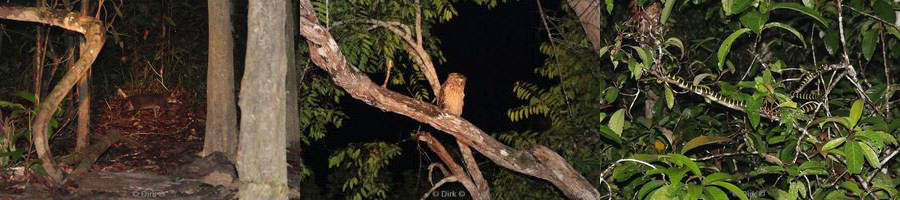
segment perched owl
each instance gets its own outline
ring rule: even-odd
[[[458,116],[460,116],[462,112],[463,108],[464,91],[466,79],[465,76],[458,73],[450,73],[447,78],[442,87],[441,92],[442,97],[439,100],[438,105],[447,111]]]

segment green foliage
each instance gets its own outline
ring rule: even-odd
[[[19,91],[13,95],[23,100],[29,102],[29,104],[21,104],[16,101],[4,101],[0,100],[0,167],[9,166],[22,160],[25,152],[30,151],[32,135],[32,123],[38,112],[38,108],[29,106],[33,105],[35,98],[32,93],[25,91]],[[59,123],[58,119],[63,113],[61,109],[57,109],[53,114],[48,123],[48,128],[47,132],[49,140],[53,138],[55,132],[59,127]],[[27,146],[17,146],[18,142],[23,139],[27,140]],[[43,170],[38,164],[36,168]]]
[[[381,170],[390,163],[390,159],[400,154],[400,146],[389,144],[381,142],[375,143],[367,143],[359,145],[351,145],[331,155],[328,160],[328,168],[341,168],[348,171],[352,175],[342,183],[341,191],[347,192],[346,198],[355,200],[364,199],[384,199],[388,197],[387,193],[390,189],[387,182],[380,178],[383,176]]]
[[[535,73],[554,82],[548,86],[519,82],[513,89],[524,104],[507,112],[511,120],[518,123],[528,119],[549,120],[551,125],[520,132],[496,133],[499,140],[518,146],[541,144],[557,151],[600,190],[617,199],[896,199],[900,163],[895,161],[900,112],[893,94],[899,86],[886,78],[898,76],[898,70],[891,68],[900,57],[892,48],[900,45],[900,32],[894,26],[893,1],[845,1],[843,7],[844,37],[839,33],[836,2],[811,0],[802,3],[749,0],[681,1],[666,12],[672,0],[666,0],[663,15],[667,17],[660,33],[641,33],[638,26],[624,23],[633,15],[628,6],[606,1],[607,11],[601,24],[591,24],[605,29],[599,49],[585,36],[575,13],[568,9],[550,30],[553,38],[541,45],[541,51],[549,58]],[[544,183],[534,182],[527,184],[498,184],[491,189],[505,197],[512,191],[526,191],[552,196]],[[852,72],[839,67],[846,49],[850,63],[858,75],[842,76]],[[663,75],[694,81],[666,81]],[[498,179],[517,180],[504,173],[500,173]],[[670,52],[670,47],[677,47],[681,52]],[[623,62],[628,68],[617,67]]]

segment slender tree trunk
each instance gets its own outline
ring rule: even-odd
[[[296,33],[296,18],[294,14],[294,0],[288,0],[288,4],[286,17],[286,44],[288,44],[286,49],[288,57],[287,60],[288,62],[286,82],[286,121],[286,131],[287,145],[290,147],[299,145],[301,138],[301,134],[299,117],[298,90],[298,74],[296,48],[297,46],[294,40],[294,33]]]
[[[234,160],[236,155],[238,139],[237,116],[234,88],[233,53],[232,23],[230,14],[232,7],[230,0],[208,0],[208,8],[209,22],[207,88],[207,108],[206,131],[203,150],[201,154],[205,156],[213,152],[219,151],[225,153],[229,159]]]
[[[79,103],[77,113],[78,118],[76,130],[76,143],[75,152],[81,152],[87,148],[89,137],[88,137],[90,125],[90,105],[91,97],[89,88],[90,86],[90,80],[91,70],[88,70],[82,79],[77,83],[79,98]],[[83,0],[81,2],[81,12],[82,16],[88,16],[89,1]],[[74,67],[74,62],[71,56],[70,59],[70,63],[66,67]],[[86,47],[82,45],[80,49],[84,50]],[[69,48],[74,48],[74,43],[73,45]],[[70,53],[74,54],[74,49]]]
[[[88,70],[82,79],[77,83],[79,98],[79,103],[77,113],[78,120],[76,130],[76,143],[75,152],[82,152],[88,145],[88,136],[90,129],[90,107],[91,95],[89,89],[90,70]]]
[[[245,70],[241,84],[239,105],[241,109],[241,116],[239,150],[237,158],[237,167],[240,179],[239,199],[287,199],[287,192],[286,143],[285,139],[286,119],[286,77],[288,61],[286,34],[287,0],[267,0],[265,1],[249,1],[248,12],[248,29]]]

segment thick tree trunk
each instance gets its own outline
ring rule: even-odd
[[[237,168],[241,183],[239,195],[240,199],[287,199],[288,195],[286,159],[285,123],[286,103],[286,76],[288,64],[288,59],[285,23],[288,4],[286,0],[267,0],[265,1],[249,1],[248,12],[248,29],[245,70],[241,84],[239,105],[241,109],[239,152],[237,158]]]
[[[296,50],[296,45],[294,41],[294,35],[296,32],[296,18],[294,14],[294,0],[288,0],[288,9],[286,17],[286,44],[288,44],[286,49],[288,57],[288,62],[285,94],[286,92],[286,131],[287,145],[290,147],[299,145],[301,141],[301,134],[299,116],[298,91],[298,68]]]
[[[230,0],[208,0],[209,29],[208,48],[207,89],[207,103],[206,134],[204,140],[204,148],[201,154],[204,156],[217,151],[223,152],[229,159],[234,160],[237,150],[238,140],[237,115],[234,88],[233,44],[231,14],[232,6]]]

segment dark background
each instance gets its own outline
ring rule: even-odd
[[[542,27],[536,3],[532,1],[511,1],[490,9],[470,2],[455,3],[459,15],[448,22],[436,25],[434,32],[442,42],[440,46],[448,62],[436,66],[439,77],[443,81],[450,72],[460,73],[467,77],[464,110],[462,116],[489,134],[502,131],[512,130],[523,123],[512,123],[506,115],[507,109],[520,105],[520,101],[515,98],[512,88],[515,81],[532,81],[538,79],[533,72],[535,67],[542,65],[545,56],[539,52],[539,44],[546,39],[546,33]],[[427,125],[415,121],[405,116],[383,111],[347,96],[342,101],[344,111],[349,117],[342,128],[331,131],[322,143],[313,145],[308,154],[311,163],[317,172],[315,181],[323,184],[327,175],[320,173],[327,170],[327,157],[333,152],[347,145],[348,142],[369,142],[382,141],[390,143],[399,143],[403,149],[403,153],[394,159],[389,169],[399,174],[406,170],[425,169],[429,163],[424,160],[411,134],[419,130],[431,130],[434,136],[445,141],[445,147],[452,141],[452,137],[442,133],[437,133]],[[543,3],[544,9],[555,8],[558,2]],[[481,161],[486,161],[485,157],[475,156]]]

